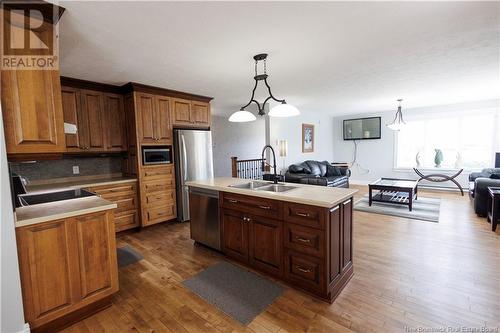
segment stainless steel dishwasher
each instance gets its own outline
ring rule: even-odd
[[[219,217],[219,191],[193,187],[190,187],[189,192],[190,222],[190,227],[191,239],[217,250],[221,250],[221,231]]]

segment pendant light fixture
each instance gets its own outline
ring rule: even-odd
[[[401,101],[402,103],[402,99],[398,99],[399,105],[394,119],[392,123],[388,124],[387,125],[388,128],[392,130],[397,131],[401,130],[404,125],[406,125],[406,124],[403,119]]]
[[[253,57],[255,61],[255,75],[254,77],[255,83],[250,100],[247,104],[240,108],[240,111],[234,112],[229,118],[229,122],[246,122],[253,121],[257,119],[254,114],[245,110],[252,102],[256,104],[258,108],[258,116],[265,116],[265,111],[264,111],[266,103],[271,99],[277,102],[281,103],[271,109],[268,116],[277,117],[288,117],[300,115],[300,111],[295,107],[286,103],[285,99],[280,100],[274,97],[271,91],[271,88],[267,81],[268,78],[266,65],[267,54],[259,54]],[[259,81],[263,81],[267,88],[269,95],[262,104],[257,101],[254,96]],[[263,74],[258,74],[258,64],[262,61],[263,63]]]

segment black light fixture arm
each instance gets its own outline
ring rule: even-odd
[[[393,121],[393,123],[395,123],[397,119],[399,123],[405,123],[403,119],[402,109],[401,105],[402,99],[398,99],[399,105]]]
[[[257,105],[258,109],[258,115],[262,116],[265,115],[265,111],[264,111],[266,103],[271,99],[272,99],[279,103],[286,104],[285,98],[281,100],[274,97],[271,91],[271,88],[267,81],[268,76],[266,72],[266,60],[267,54],[259,54],[254,57],[255,63],[255,75],[254,77],[255,83],[250,100],[248,103],[240,108],[240,111],[244,111],[253,101]],[[255,101],[255,92],[259,81],[264,81],[265,84],[268,90],[269,95],[261,105],[256,99]],[[257,65],[258,61],[264,61],[264,74],[257,74]]]

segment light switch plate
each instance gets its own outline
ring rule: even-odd
[[[72,167],[73,169],[73,174],[79,174],[80,173],[79,170],[79,166],[74,166]]]

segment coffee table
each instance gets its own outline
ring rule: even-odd
[[[417,200],[418,184],[418,180],[390,178],[381,178],[369,184],[369,206],[371,206],[373,202],[382,202],[402,205],[406,205],[409,207],[409,211],[412,211],[413,201]]]
[[[489,197],[489,201],[487,217],[488,221],[490,221],[492,229],[492,231],[495,231],[498,223],[498,219],[500,219],[499,213],[500,209],[500,187],[488,187]]]

